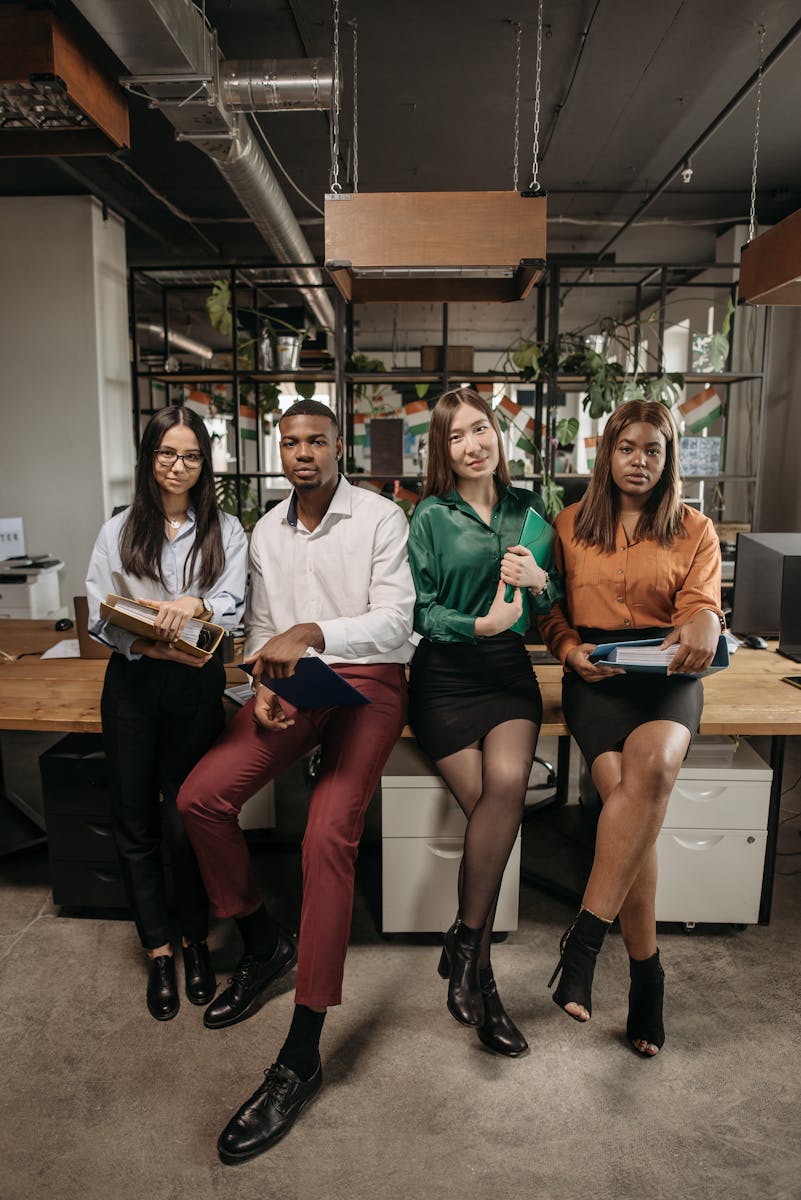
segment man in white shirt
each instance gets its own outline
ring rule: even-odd
[[[230,1120],[217,1143],[222,1162],[237,1163],[263,1152],[285,1134],[322,1084],[319,1041],[327,1006],[339,1004],[352,912],[355,859],[367,809],[385,762],[406,721],[405,664],[411,656],[414,589],[407,560],[408,523],[399,506],[369,491],[352,487],[338,472],[343,447],[333,411],[314,401],[299,401],[280,421],[282,468],[295,490],[258,522],[252,534],[250,595],[246,617],[246,656],[253,664],[257,693],[187,779],[177,799],[216,914],[235,918],[243,938],[244,953],[227,989],[207,1008],[203,1021],[208,1028],[225,1028],[256,1013],[271,982],[298,961],[295,1011],[287,1039],[262,1084]],[[298,948],[274,926],[267,915],[237,817],[247,798],[319,743],[321,758],[303,842],[303,898]],[[287,677],[310,647],[371,702],[365,705],[297,710],[269,689],[270,678]]]

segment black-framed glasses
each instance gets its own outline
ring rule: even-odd
[[[164,467],[172,467],[179,458],[187,470],[197,470],[203,465],[204,458],[201,452],[188,452],[184,454],[180,454],[172,450],[155,450],[155,456],[159,464]]]

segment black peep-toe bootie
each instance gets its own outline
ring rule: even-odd
[[[461,1023],[470,1026],[478,1026],[484,1018],[484,1005],[478,973],[478,965],[483,929],[473,929],[465,925],[458,917],[453,925],[444,935],[444,944],[438,968],[440,976],[449,979],[447,1006],[454,1018]]]
[[[646,960],[629,959],[630,977],[629,1002],[627,1025],[627,1037],[633,1049],[644,1057],[655,1057],[634,1044],[644,1042],[661,1050],[665,1040],[663,1020],[664,974],[658,951]]]
[[[528,1050],[528,1042],[506,1012],[498,993],[494,977],[490,971],[489,979],[484,982],[481,989],[484,1008],[483,1020],[477,1029],[478,1038],[484,1046],[496,1053],[511,1057],[520,1056]]]
[[[566,1011],[566,1005],[572,1003],[582,1006],[591,1017],[591,994],[595,962],[611,923],[597,916],[586,909],[581,909],[576,919],[563,935],[560,942],[560,959],[548,985],[549,989],[561,972],[559,986],[553,994],[553,1000]],[[584,1021],[580,1016],[568,1013],[575,1021]]]

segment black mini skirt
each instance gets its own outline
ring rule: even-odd
[[[522,637],[508,632],[474,643],[439,643],[423,640],[417,648],[410,667],[409,690],[409,722],[423,750],[436,761],[478,741],[499,724],[513,719],[526,719],[539,726],[542,720],[542,702],[539,688]]]
[[[703,687],[700,679],[678,675],[672,676],[650,673],[627,673],[589,684],[570,670],[563,676],[562,705],[565,719],[589,767],[600,754],[612,750],[620,750],[629,734],[641,725],[654,721],[667,720],[686,726],[693,738],[697,734],[703,706]],[[616,631],[580,628],[578,632],[583,642],[597,644],[665,637],[670,630],[665,628],[627,629]]]

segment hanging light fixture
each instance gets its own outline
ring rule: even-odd
[[[759,145],[762,75],[764,52],[765,26],[759,26],[760,46],[753,153],[749,239],[741,251],[739,289],[739,298],[742,303],[791,306],[801,304],[801,210],[797,211],[755,238],[756,219],[755,214],[757,166]]]
[[[540,95],[543,0],[539,0],[532,179],[528,189],[518,193],[519,65],[521,27],[515,23],[517,53],[514,191],[359,193],[358,186],[357,68],[357,27],[352,21],[354,60],[353,191],[343,192],[339,183],[340,70],[339,65],[339,0],[334,0],[334,66],[331,185],[325,200],[325,239],[326,269],[347,301],[509,301],[524,298],[545,271],[547,201],[538,179]]]

